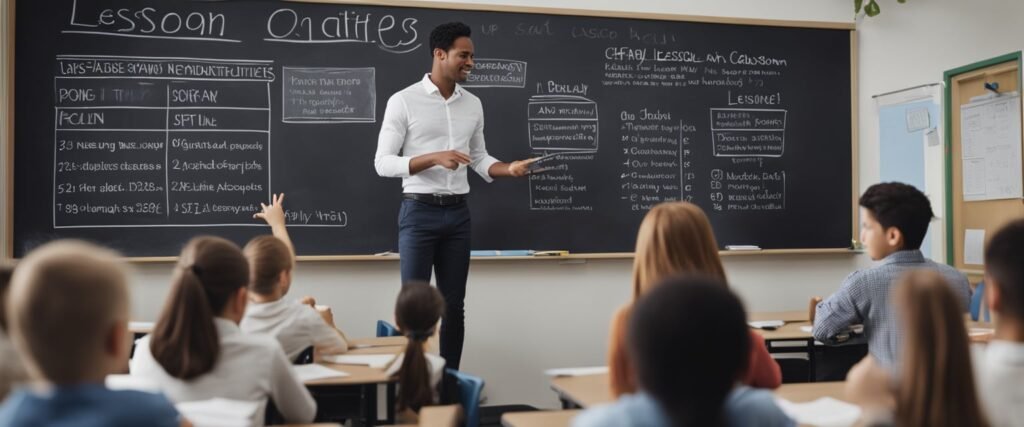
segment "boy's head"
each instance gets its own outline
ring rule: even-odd
[[[664,281],[640,298],[634,306],[631,314],[627,337],[628,350],[640,387],[654,397],[670,415],[674,425],[710,425],[721,424],[721,408],[726,397],[748,367],[751,343],[744,308],[739,300],[721,280],[697,276],[676,276]],[[714,352],[694,351],[693,343],[716,349]]]
[[[250,269],[250,281],[248,287],[250,292],[264,296],[284,296],[288,292],[291,282],[291,273],[294,263],[290,249],[282,240],[270,235],[262,235],[254,238],[247,243],[243,251],[248,261]]]
[[[985,291],[990,306],[1003,318],[1011,318],[1017,321],[1024,321],[1024,219],[1018,219],[1001,228],[988,242],[985,252],[985,280],[988,285]]]
[[[859,199],[861,210],[861,240],[870,257],[874,260],[879,260],[897,251],[919,249],[922,243],[933,215],[931,205],[927,197],[913,186],[896,182],[874,184],[869,187]]]
[[[74,384],[88,382],[101,382],[105,376],[125,366],[129,353],[127,324],[129,313],[129,302],[126,273],[113,252],[85,242],[65,240],[46,244],[29,253],[19,264],[12,278],[7,304],[11,337],[21,354],[31,377],[56,384]]]

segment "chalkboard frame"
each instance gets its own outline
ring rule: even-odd
[[[818,21],[781,20],[617,11],[440,2],[356,0],[285,0],[298,3],[341,4],[414,8],[522,13],[668,21],[779,27],[848,30],[850,38],[851,148],[851,222],[850,226],[851,246],[842,248],[779,249],[750,251],[719,251],[722,256],[755,255],[827,254],[856,254],[859,217],[857,206],[859,181],[858,80],[857,30],[854,23]],[[7,126],[2,136],[5,141],[4,184],[6,212],[1,212],[5,219],[0,226],[0,259],[13,258],[14,250],[13,225],[14,211],[14,103],[15,75],[16,0],[10,0],[4,13],[4,23],[6,30],[3,91],[7,96],[6,102],[0,104],[0,112]],[[544,260],[631,259],[635,254],[631,252],[609,253],[577,253],[555,257],[473,257],[473,261],[494,260]],[[296,261],[394,261],[400,258],[395,255],[320,255],[298,256]],[[159,256],[155,257],[125,257],[132,262],[146,263],[175,262],[178,256]]]

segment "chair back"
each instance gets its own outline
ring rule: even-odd
[[[376,330],[376,337],[382,337],[401,336],[401,334],[396,326],[386,321],[382,320],[378,320]]]
[[[465,415],[464,422],[464,427],[479,427],[480,415],[480,399],[484,385],[484,381],[481,378],[449,368],[445,370],[445,375],[451,377],[459,396],[459,402],[462,406]]]
[[[971,319],[978,322],[982,312],[984,312],[984,321],[987,322],[991,321],[989,311],[984,309],[984,295],[985,283],[980,281],[975,288],[970,301],[969,308]]]

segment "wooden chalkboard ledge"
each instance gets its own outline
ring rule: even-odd
[[[571,254],[563,256],[483,256],[470,258],[475,262],[486,261],[517,261],[530,260],[547,261],[601,259],[633,259],[633,253],[629,252],[619,253],[587,253]],[[749,251],[720,251],[720,256],[747,256],[788,255],[853,255],[863,252],[846,248],[831,248],[829,249],[773,249]],[[396,261],[400,259],[396,253],[383,256],[371,255],[333,255],[311,256],[298,256],[297,261],[305,262],[370,261]],[[131,257],[123,259],[129,262],[140,263],[168,263],[177,261],[177,257]]]

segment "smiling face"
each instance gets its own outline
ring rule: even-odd
[[[434,69],[435,73],[439,73],[443,79],[452,82],[462,82],[466,81],[474,65],[474,48],[472,40],[468,37],[460,37],[455,40],[450,48],[446,51],[439,49],[435,49],[434,54]]]

